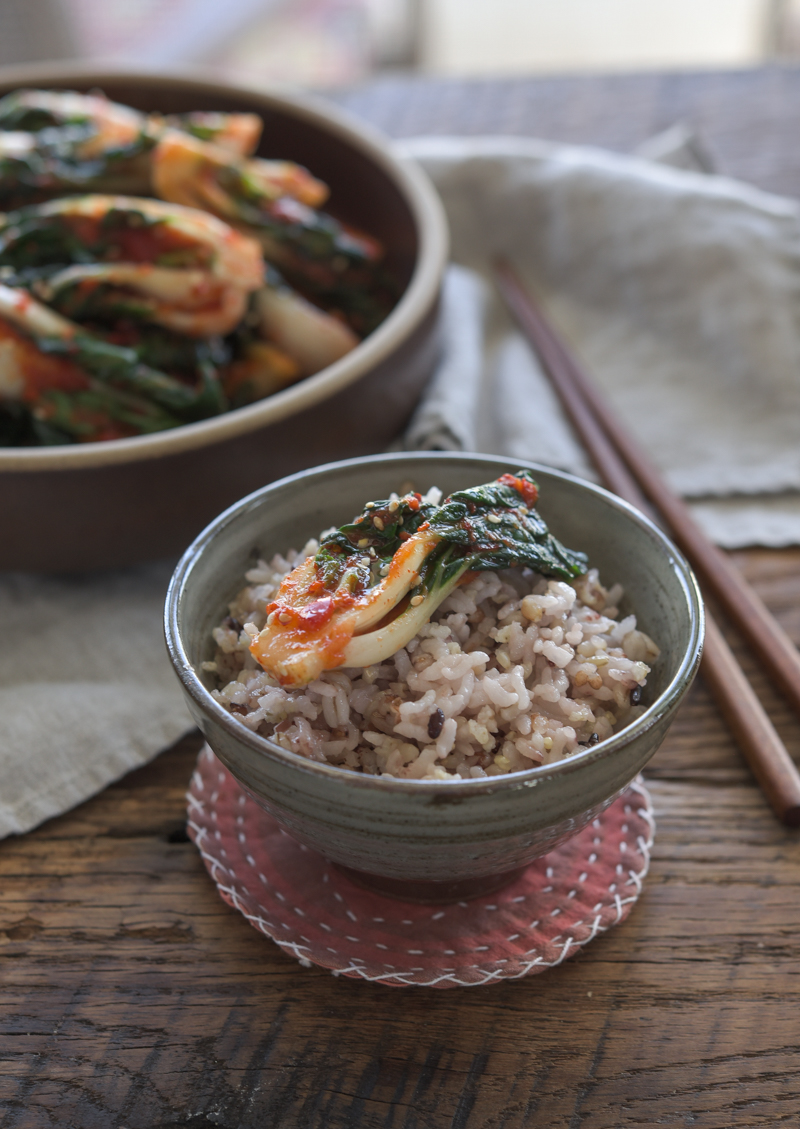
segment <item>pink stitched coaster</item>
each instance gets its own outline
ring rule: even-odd
[[[313,963],[343,975],[394,986],[420,985],[440,988],[483,984],[540,972],[561,962],[600,933],[624,920],[638,897],[648,868],[654,823],[649,793],[638,778],[606,811],[580,833],[528,867],[521,877],[491,897],[441,906],[421,905],[397,900],[357,887],[319,854],[293,840],[247,796],[207,746],[200,753],[188,795],[188,828],[223,899],[307,968]]]

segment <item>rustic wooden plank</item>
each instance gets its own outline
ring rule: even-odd
[[[334,100],[395,138],[426,134],[491,135],[507,134],[602,146],[621,152],[630,152],[647,139],[681,121],[690,125],[700,136],[719,171],[751,182],[766,190],[791,195],[800,195],[800,152],[793,142],[800,88],[800,68],[794,65],[751,70],[540,77],[534,81],[524,77],[476,80],[392,76],[351,91],[332,93]]]
[[[598,939],[574,960],[538,978],[483,989],[434,992],[377,988],[300,968],[220,901],[192,845],[181,841],[184,793],[199,741],[191,738],[81,808],[0,848],[3,981],[0,994],[4,1051],[0,1098],[8,1127],[196,1124],[198,1116],[222,1125],[427,1126],[629,1126],[646,1124],[767,1125],[798,1113],[796,1019],[800,980],[800,910],[796,896],[800,838],[774,822],[700,687],[691,696],[649,774],[659,823],[652,868],[644,896],[625,925]],[[779,554],[743,554],[742,562],[760,576],[792,584]]]
[[[800,1123],[800,1060],[796,1027],[800,989],[800,833],[777,825],[701,685],[694,687],[648,773],[658,824],[650,876],[632,916],[559,968],[523,981],[452,991],[395,990],[334,978],[318,969],[302,969],[220,900],[184,830],[184,794],[200,743],[195,735],[76,810],[19,839],[0,843],[0,1121],[4,1129],[154,1129],[197,1126],[351,1129],[528,1129],[531,1125],[576,1129],[631,1129],[654,1125],[730,1129]],[[794,142],[800,71],[791,68],[724,75],[632,76],[473,83],[391,79],[339,99],[398,136],[419,132],[513,132],[601,143],[625,150],[681,117],[696,123],[725,170],[785,192],[800,187],[800,151]],[[735,559],[792,636],[800,644],[800,549],[736,553]],[[800,725],[733,637],[735,646],[792,752],[800,758]]]

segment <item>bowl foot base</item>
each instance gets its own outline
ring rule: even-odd
[[[491,894],[513,882],[521,876],[527,867],[522,867],[496,874],[472,878],[441,881],[395,879],[370,873],[333,863],[334,867],[351,881],[369,890],[404,901],[427,904],[449,904],[466,901]]]

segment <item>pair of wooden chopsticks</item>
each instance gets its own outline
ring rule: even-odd
[[[607,404],[594,383],[570,353],[510,264],[503,259],[494,264],[500,293],[532,345],[606,486],[639,509],[648,509],[648,499],[670,527],[674,539],[692,564],[704,590],[717,600],[753,648],[796,711],[800,715],[800,654],[753,590],[727,558],[702,532],[683,501],[674,494]],[[800,775],[713,618],[708,616],[701,673],[776,814],[786,825],[800,826]]]

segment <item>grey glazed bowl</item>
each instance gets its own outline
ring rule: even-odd
[[[255,800],[295,837],[377,889],[421,900],[450,900],[485,893],[509,880],[519,869],[584,827],[632,780],[657,750],[698,668],[703,638],[703,610],[696,581],[682,555],[648,519],[606,491],[567,475],[533,464],[481,455],[428,453],[379,456],[331,464],[288,477],[256,492],[222,514],[191,545],[174,573],[165,608],[168,649],[194,717],[214,752]],[[646,711],[626,730],[562,762],[504,776],[450,783],[374,777],[306,760],[247,730],[214,700],[200,665],[214,651],[210,631],[224,616],[255,553],[263,557],[300,545],[324,528],[351,520],[367,500],[382,498],[409,482],[422,492],[434,484],[448,492],[490,480],[521,465],[530,467],[541,487],[540,511],[554,533],[568,546],[585,550],[607,583],[622,582],[626,593],[622,611],[635,610],[640,627],[654,638],[662,650],[645,689]]]

